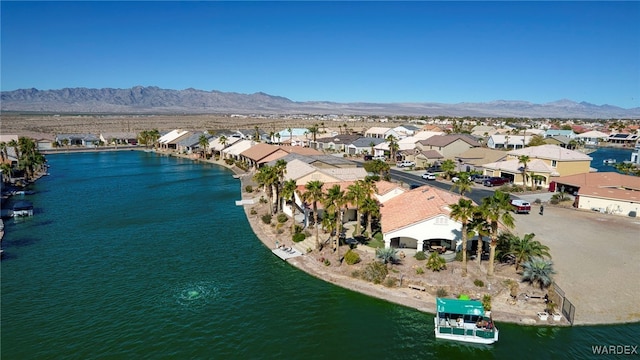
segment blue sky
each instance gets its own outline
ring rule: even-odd
[[[632,108],[640,106],[640,2],[227,2],[14,2],[2,0],[1,7],[1,87],[3,91],[34,87],[42,90],[68,87],[127,88],[138,85],[175,89],[191,88],[244,93],[264,92],[297,101],[320,100],[343,102],[483,102],[497,100],[520,100],[542,103],[565,99]]]

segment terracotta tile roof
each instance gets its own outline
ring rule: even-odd
[[[615,172],[599,172],[597,173],[588,173],[566,176],[555,179],[556,183],[569,185],[582,188],[583,187],[616,188],[624,188],[633,189],[640,192],[640,177],[625,175]]]
[[[343,182],[338,182],[324,183],[322,189],[325,195],[329,189],[336,185],[339,185],[342,191],[347,192],[349,186],[355,183],[355,181],[341,181]],[[300,194],[304,194],[306,191],[305,185],[297,185],[296,191]],[[317,209],[324,209],[322,202],[317,202]],[[352,208],[354,204],[348,203],[348,208]],[[310,209],[313,204],[309,204]]]
[[[259,160],[272,153],[279,149],[278,147],[273,145],[262,143],[258,143],[239,154],[247,158],[255,161]]]
[[[506,171],[513,173],[521,173],[523,164],[516,159],[511,159],[513,160],[500,161],[486,164],[482,165],[483,168]],[[548,165],[543,160],[537,159],[532,159],[527,165],[528,172],[541,173],[547,173],[551,174],[555,172],[555,169]]]
[[[316,168],[302,161],[296,159],[288,162],[287,161],[286,172],[284,176],[285,180],[292,180],[290,179],[296,180],[312,172],[316,171]]]
[[[315,149],[299,146],[288,146],[286,147],[279,147],[283,150],[288,152],[289,153],[293,153],[303,155],[322,155],[323,153]]]
[[[400,185],[387,181],[381,180],[375,183],[377,189],[376,193],[380,195],[383,195],[393,190],[401,187]]]
[[[423,186],[412,190],[408,191],[389,200],[381,206],[381,224],[382,232],[386,233],[441,215],[449,216],[450,210],[449,205],[457,203],[460,196],[440,189],[428,186]]]
[[[442,154],[441,154],[436,150],[424,150],[419,153],[428,159],[440,159],[444,158]]]
[[[455,157],[457,159],[461,159],[465,163],[474,165],[479,166],[488,163],[496,162],[507,157],[507,152],[488,148],[476,147],[475,148],[471,148],[466,151]]]
[[[507,155],[516,156],[526,155],[533,158],[549,159],[559,161],[578,161],[582,160],[587,161],[592,161],[591,157],[583,153],[563,148],[556,145],[543,145],[539,146],[535,146],[516,150],[509,151]]]
[[[437,146],[439,147],[446,146],[458,140],[461,140],[473,146],[481,146],[476,140],[469,136],[463,135],[436,135],[420,141],[420,144],[428,146]]]

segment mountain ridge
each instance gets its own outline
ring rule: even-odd
[[[1,111],[112,113],[238,113],[285,114],[303,113],[318,114],[452,116],[521,117],[538,118],[542,117],[607,119],[612,118],[640,118],[640,107],[627,109],[607,104],[599,105],[565,99],[539,104],[521,100],[496,100],[488,102],[465,102],[452,104],[431,102],[412,102],[390,103],[357,102],[343,103],[324,101],[294,101],[285,97],[259,92],[247,94],[214,90],[209,91],[190,88],[182,90],[165,89],[155,86],[142,86],[138,85],[127,89],[78,87],[48,90],[40,90],[35,88],[1,91]]]

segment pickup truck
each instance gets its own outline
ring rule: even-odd
[[[496,177],[492,177],[484,181],[484,186],[490,187],[503,185],[507,184],[511,181],[507,178]]]
[[[415,162],[406,160],[402,161],[396,163],[397,167],[411,167],[416,165]]]
[[[520,213],[527,214],[529,213],[531,209],[531,204],[528,202],[523,200],[519,200],[513,199],[515,200],[511,200],[511,204],[513,207],[513,211],[516,213]]]

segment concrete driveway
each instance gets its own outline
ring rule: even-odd
[[[640,218],[632,218],[553,206],[545,204],[544,216],[539,215],[535,205],[530,215],[515,214],[516,226],[513,232],[520,236],[529,233],[535,233],[535,239],[550,247],[554,267],[557,272],[554,278],[557,284],[565,291],[565,295],[576,307],[575,324],[612,323],[640,321],[640,290],[638,286],[640,275]]]

